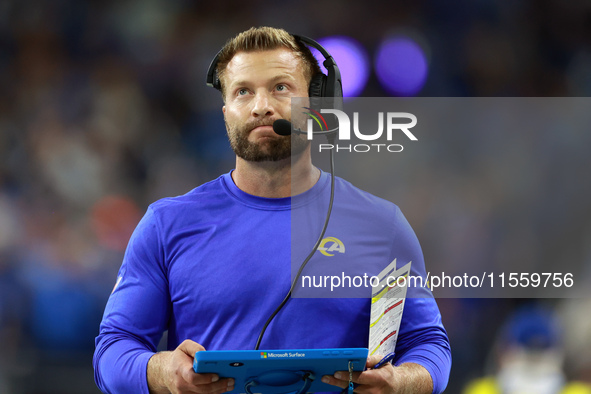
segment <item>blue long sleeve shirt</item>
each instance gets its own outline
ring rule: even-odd
[[[314,187],[297,197],[269,199],[250,195],[237,188],[228,173],[181,196],[159,200],[150,206],[131,237],[117,279],[117,284],[108,301],[100,328],[93,361],[97,386],[105,393],[148,393],[146,371],[149,358],[153,355],[164,332],[168,330],[168,349],[175,349],[184,339],[191,339],[209,349],[253,349],[262,326],[288,292],[293,276],[314,244],[324,222],[330,191],[330,176],[324,172]],[[411,261],[411,275],[426,276],[422,253],[416,236],[397,206],[358,189],[337,177],[333,211],[321,250],[316,251],[302,274],[319,278],[332,275],[360,276],[377,274],[396,258],[398,266]],[[333,288],[329,284],[319,287],[297,287],[292,297],[269,326],[261,344],[260,349],[368,347],[371,289],[356,286]],[[450,347],[437,305],[427,288],[409,289],[397,341],[395,364],[414,362],[425,367],[433,379],[435,393],[441,393],[447,384],[451,363]]]

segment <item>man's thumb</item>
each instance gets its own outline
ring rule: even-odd
[[[201,345],[191,340],[186,339],[188,340],[183,341],[178,347],[178,349],[182,351],[186,354],[191,357],[194,357],[195,353],[199,351],[205,351],[206,349]]]

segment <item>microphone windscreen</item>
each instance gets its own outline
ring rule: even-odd
[[[286,136],[291,135],[292,132],[291,127],[291,122],[285,119],[277,119],[273,124],[273,131],[279,135]]]

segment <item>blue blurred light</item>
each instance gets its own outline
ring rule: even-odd
[[[418,93],[422,88],[426,80],[428,72],[427,60],[424,52],[420,46],[413,40],[407,37],[399,37],[388,38],[382,42],[378,50],[375,61],[375,68],[377,76],[383,87],[389,92],[398,96],[412,96]]]
[[[332,36],[317,40],[332,56],[336,62],[341,74],[344,97],[357,97],[363,90],[367,82],[369,75],[369,62],[367,54],[363,46],[353,39],[345,36]],[[326,68],[322,65],[324,58],[316,49],[311,48],[312,52],[318,61],[323,72],[327,73]]]

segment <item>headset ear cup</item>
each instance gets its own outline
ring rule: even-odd
[[[309,90],[309,97],[323,97],[324,95],[324,90],[326,82],[326,77],[323,73],[318,73],[313,76],[310,83]]]

